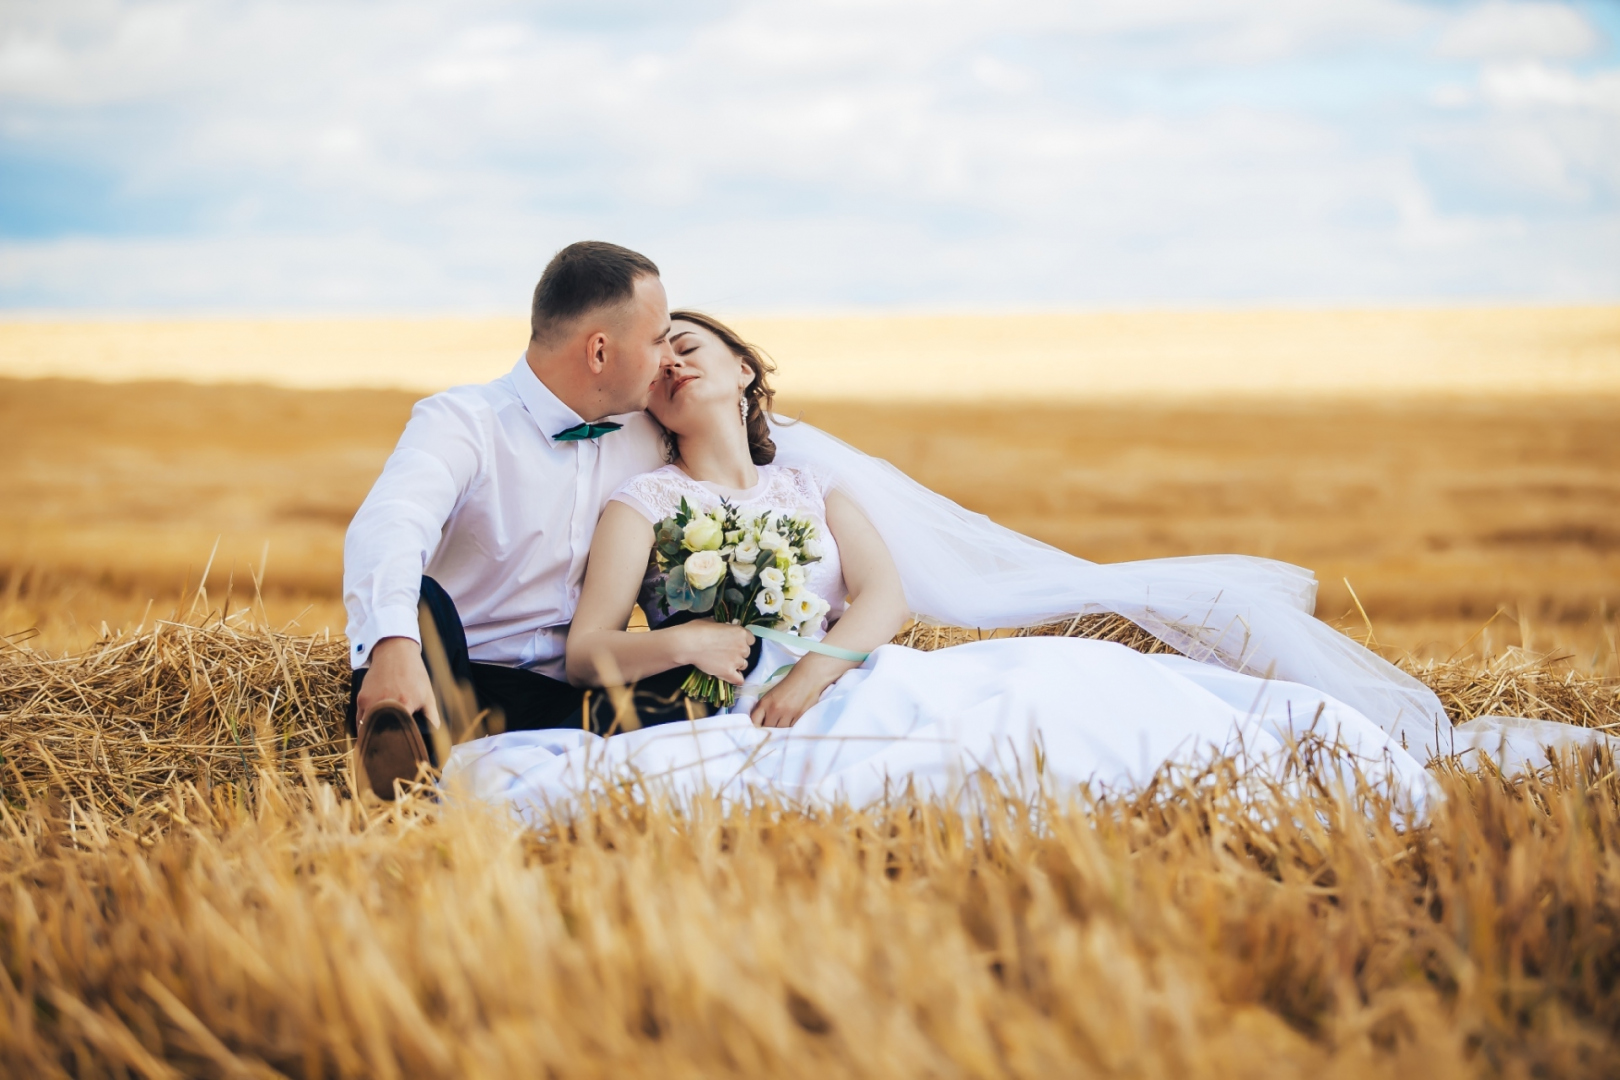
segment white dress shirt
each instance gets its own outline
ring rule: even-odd
[[[583,421],[551,392],[521,358],[510,373],[487,384],[456,387],[420,401],[385,467],[350,525],[345,542],[344,590],[352,666],[365,667],[378,640],[392,636],[419,640],[417,608],[422,574],[437,579],[456,603],[473,661],[532,669],[560,680],[564,678],[566,631],[576,608],[595,525],[608,497],[627,479],[663,465],[662,433],[644,412],[610,417],[624,427],[593,440],[556,442],[553,436]]]

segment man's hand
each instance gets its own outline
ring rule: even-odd
[[[423,711],[434,729],[441,725],[431,681],[421,655],[421,646],[410,638],[391,637],[380,640],[374,647],[369,668],[357,699],[357,730],[373,706],[384,701],[397,701],[409,712]]]

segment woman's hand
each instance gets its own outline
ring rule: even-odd
[[[739,626],[715,622],[709,619],[697,619],[664,632],[682,634],[681,648],[682,662],[733,685],[739,685],[743,683],[754,638],[748,631]]]
[[[809,656],[800,660],[783,680],[761,697],[749,716],[755,726],[770,728],[790,728],[810,708],[815,705],[825,690],[849,664],[826,664],[827,657]]]
[[[856,504],[836,488],[826,496],[826,522],[840,553],[848,599],[846,610],[826,634],[825,643],[860,653],[867,653],[892,639],[909,616],[898,572],[883,540]],[[760,698],[750,716],[755,725],[763,727],[791,727],[809,709],[817,703],[825,689],[857,663],[814,652],[800,659],[786,678]]]

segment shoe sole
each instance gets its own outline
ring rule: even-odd
[[[386,702],[375,706],[365,717],[357,753],[367,782],[374,795],[385,802],[396,799],[396,782],[409,783],[417,780],[420,765],[430,760],[411,713],[396,703]]]

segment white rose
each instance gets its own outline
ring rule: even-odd
[[[723,531],[719,523],[707,516],[694,517],[685,527],[683,544],[689,550],[696,552],[717,550],[721,545]]]
[[[733,561],[748,564],[754,563],[758,557],[760,549],[756,540],[751,537],[745,537],[737,543],[733,556]]]
[[[767,588],[780,592],[785,588],[785,579],[782,571],[773,566],[760,571],[759,577],[762,584]]]
[[[760,548],[774,552],[780,551],[787,546],[788,541],[773,529],[767,529],[760,533],[758,541]]]
[[[704,590],[716,584],[725,573],[726,564],[715,551],[700,551],[688,557],[684,564],[686,579],[693,589]]]
[[[733,558],[731,565],[731,572],[738,586],[747,587],[753,581],[757,568],[751,563],[745,563]]]
[[[759,593],[755,601],[756,607],[761,614],[775,614],[781,611],[784,599],[780,591],[776,589],[766,588]]]
[[[791,565],[786,572],[786,583],[790,586],[796,587],[804,585],[805,580],[805,572],[803,567],[799,565]]]
[[[806,541],[804,548],[804,552],[807,559],[814,560],[818,560],[824,557],[825,552],[819,537],[815,536],[811,536]]]

